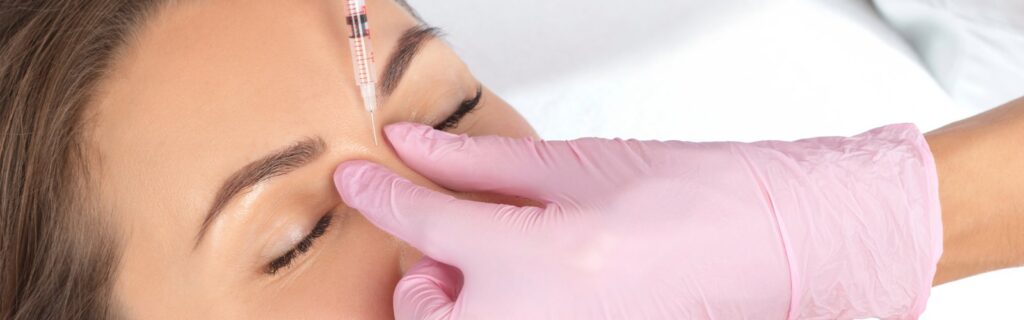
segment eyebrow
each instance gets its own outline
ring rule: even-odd
[[[224,182],[219,190],[200,227],[193,250],[200,244],[210,225],[221,213],[226,205],[233,199],[239,195],[250,190],[254,185],[272,178],[289,173],[311,162],[324,152],[326,144],[321,137],[304,139],[289,146],[248,164],[234,173]]]
[[[387,97],[391,95],[397,87],[401,79],[405,74],[414,58],[418,53],[423,44],[429,40],[439,38],[443,34],[439,28],[419,25],[406,30],[399,39],[395,50],[389,57],[384,71],[377,89],[383,97]]]

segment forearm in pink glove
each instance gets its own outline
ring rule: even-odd
[[[546,204],[544,208],[511,206],[462,200],[415,185],[378,165],[361,160],[340,164],[333,178],[344,201],[380,227],[429,255],[409,271],[396,288],[394,306],[398,319],[616,319],[751,318],[761,319],[916,318],[924,309],[941,249],[941,224],[936,175],[932,158],[924,139],[913,125],[889,125],[851,138],[829,137],[790,142],[702,143],[591,139],[561,141],[455,136],[423,126],[405,123],[388,126],[385,133],[404,162],[428,178],[455,191],[496,193],[533,199]]]

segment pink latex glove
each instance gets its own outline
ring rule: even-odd
[[[521,196],[545,203],[546,207],[520,207],[463,200],[416,185],[377,164],[356,160],[340,164],[333,178],[345,202],[383,229],[429,255],[407,272],[396,288],[393,305],[398,319],[682,319],[686,318],[757,319],[915,318],[924,310],[943,243],[935,166],[925,139],[912,124],[890,125],[849,138],[829,137],[788,142],[702,143],[592,139],[561,141],[457,136],[407,123],[388,126],[385,133],[404,162],[428,178],[452,190]]]

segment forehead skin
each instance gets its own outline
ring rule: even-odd
[[[124,251],[114,292],[128,315],[143,318],[237,318],[241,317],[306,318],[343,315],[358,318],[390,318],[392,289],[400,274],[399,264],[407,249],[354,213],[318,241],[315,261],[291,272],[297,275],[274,284],[256,277],[245,266],[257,266],[254,255],[275,231],[290,225],[309,225],[308,216],[293,213],[319,210],[337,200],[329,175],[340,161],[359,158],[377,161],[421,184],[440,189],[402,165],[386,145],[373,146],[368,121],[353,84],[342,1],[259,1],[205,0],[168,5],[151,18],[119,59],[97,92],[90,119],[89,149],[93,150],[96,192],[123,232]],[[441,42],[435,41],[423,48],[413,67],[379,114],[379,123],[437,118],[447,111],[428,107],[433,104],[455,105],[465,95],[447,88],[473,81],[471,75]],[[236,169],[292,142],[314,136],[323,137],[329,150],[322,158],[239,199],[235,212],[219,218],[197,252],[192,251],[197,228],[220,183]],[[415,18],[392,0],[368,0],[379,69],[403,31],[418,24]],[[475,121],[466,127],[480,134],[535,135],[517,114],[495,97],[495,106],[474,113]]]

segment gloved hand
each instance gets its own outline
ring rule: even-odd
[[[350,161],[338,166],[333,179],[344,201],[378,226],[429,255],[408,271],[397,287],[393,301],[397,319],[619,319],[754,318],[758,319],[915,318],[924,310],[942,247],[941,225],[935,165],[925,140],[913,125],[889,125],[850,138],[830,137],[787,142],[769,141],[752,143],[609,140],[591,138],[567,141],[455,136],[423,126],[405,123],[388,126],[385,133],[404,163],[448,189],[465,192],[486,192],[524,197],[545,203],[544,207],[524,207],[468,201],[421,187],[372,162]]]

